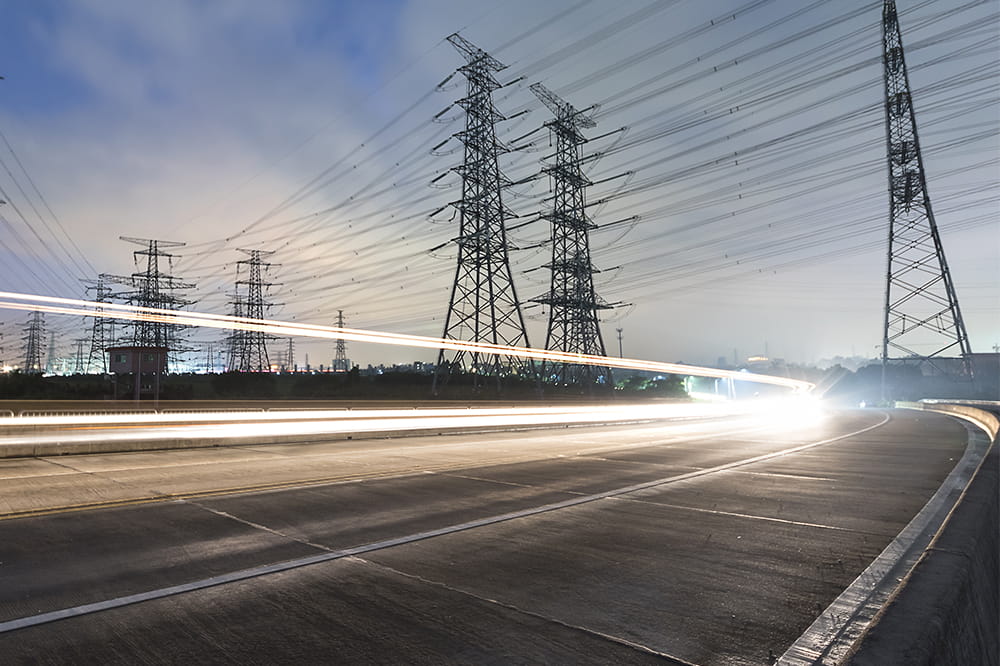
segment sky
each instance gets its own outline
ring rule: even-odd
[[[349,327],[440,336],[454,274],[457,221],[447,205],[460,197],[461,144],[452,136],[463,129],[461,55],[444,39],[455,31],[505,64],[494,102],[506,117],[496,132],[512,149],[500,165],[516,184],[504,191],[505,203],[520,219],[510,221],[511,267],[533,346],[544,345],[547,310],[532,301],[547,291],[548,230],[538,218],[551,189],[539,170],[552,153],[544,123],[552,116],[527,87],[539,81],[598,122],[586,147],[594,266],[597,294],[617,308],[601,312],[607,352],[618,354],[617,328],[626,356],[701,364],[761,354],[806,364],[838,356],[877,357],[882,337],[888,222],[879,1],[863,0],[629,1],[285,0],[134,2],[127,0],[1,0],[0,91],[0,290],[72,297],[84,296],[82,279],[136,271],[128,236],[176,241],[171,273],[196,286],[186,292],[193,310],[227,313],[242,249],[269,250],[272,318],[331,325],[341,310]],[[998,202],[1000,9],[995,1],[899,0],[899,11],[930,196],[973,349],[984,353],[1000,342],[1000,208]],[[351,344],[348,355],[360,365],[434,359],[414,350]],[[84,320],[48,315],[60,354],[70,355],[91,326]],[[24,312],[0,312],[5,360],[20,356]],[[331,343],[296,341],[296,362],[330,363]],[[201,363],[209,343],[221,350],[219,332],[193,331],[188,335]]]

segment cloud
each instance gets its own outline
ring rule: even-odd
[[[538,79],[579,107],[604,101],[597,133],[631,125],[625,140],[662,135],[599,161],[591,172],[596,180],[644,165],[629,183],[663,180],[655,189],[592,210],[598,223],[640,214],[644,219],[625,234],[602,232],[593,239],[599,293],[634,305],[623,325],[630,353],[702,363],[728,352],[735,337],[744,348],[769,339],[772,350],[804,358],[870,348],[878,339],[885,236],[877,19],[863,14],[838,29],[745,59],[743,54],[859,7],[831,2],[769,30],[803,5],[779,2],[684,41],[679,36],[716,18],[712,6],[670,5],[615,33],[610,27],[649,3],[486,3],[428,0],[409,2],[242,1],[139,3],[119,0],[18,5],[0,35],[0,56],[12,53],[3,87],[12,103],[0,105],[0,124],[77,244],[99,271],[130,273],[132,248],[116,239],[120,234],[188,241],[184,263],[205,302],[224,309],[238,246],[277,247],[284,316],[328,320],[341,307],[358,326],[388,326],[415,333],[440,334],[454,258],[437,259],[425,252],[457,234],[446,210],[431,224],[425,214],[458,197],[457,185],[437,191],[426,184],[462,158],[454,140],[433,157],[428,149],[462,127],[459,108],[451,125],[430,123],[430,117],[465,94],[461,76],[447,92],[431,92],[463,59],[443,38],[457,30],[510,65],[500,79],[528,78],[497,93],[497,105],[505,114],[529,107],[532,112],[499,128],[507,140],[535,129],[550,116],[526,89]],[[985,250],[981,225],[950,233],[946,242],[962,298],[970,298],[970,312],[984,311],[985,290],[962,291],[965,283],[996,286],[996,276],[974,262]],[[932,197],[960,191],[969,174],[941,175],[982,158],[990,144],[974,144],[965,156],[937,148],[931,123],[925,145]],[[916,84],[933,88],[916,101],[923,121],[947,114],[947,97],[965,89],[934,94],[933,85],[967,63],[944,63],[915,71]],[[547,246],[514,254],[515,278],[522,299],[546,290],[547,271],[524,272],[546,261]],[[801,142],[779,142],[793,130],[824,123],[865,104],[872,108],[839,136],[808,132]],[[236,235],[330,167],[311,195],[227,245],[220,240]],[[542,179],[507,193],[507,203],[525,214],[541,206],[550,186]],[[549,151],[547,136],[539,132],[534,151],[504,157],[512,174],[529,175]],[[57,249],[32,243],[39,259],[76,281]],[[818,263],[811,258],[872,238],[871,249]],[[815,65],[819,76],[855,64],[850,78],[804,83]],[[914,65],[948,55],[945,45],[915,49]],[[548,235],[543,224],[513,234],[523,247]],[[29,287],[37,281],[0,267],[0,281]],[[917,20],[938,10],[928,9],[910,19],[915,44],[931,30]],[[834,46],[810,53],[824,42],[860,45],[845,63]],[[980,337],[996,334],[986,314],[969,316]],[[942,230],[977,213],[938,214]],[[544,316],[531,323],[533,343],[544,339]],[[771,100],[767,95],[794,86],[803,91]],[[996,128],[980,115],[960,121]],[[592,201],[619,186],[595,187]],[[613,137],[587,149],[602,150],[620,139]],[[797,186],[801,196],[781,202]]]

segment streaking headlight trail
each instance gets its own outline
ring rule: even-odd
[[[276,335],[322,338],[430,349],[476,352],[541,360],[649,371],[680,375],[720,378],[782,386],[798,392],[810,392],[814,385],[809,382],[782,377],[663,362],[592,355],[402,334],[240,317],[154,308],[0,291],[0,309],[26,310],[57,314],[125,319],[234,330],[259,331]]]

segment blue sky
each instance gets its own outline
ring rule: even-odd
[[[0,286],[10,290],[75,296],[83,256],[96,271],[123,274],[134,270],[123,235],[185,241],[175,270],[199,285],[192,295],[202,310],[225,311],[240,246],[275,249],[275,317],[328,324],[341,308],[353,326],[440,335],[455,255],[427,251],[455,236],[448,214],[427,215],[457,197],[455,181],[427,184],[462,159],[454,139],[432,155],[431,148],[463,127],[458,107],[430,120],[463,94],[461,76],[434,90],[463,60],[443,39],[456,30],[509,64],[500,80],[526,79],[497,93],[497,107],[508,114],[529,110],[498,129],[508,140],[542,126],[547,113],[526,87],[539,80],[581,108],[600,101],[597,133],[630,127],[587,149],[610,152],[590,168],[595,181],[634,169],[629,179],[594,188],[592,200],[641,185],[646,188],[591,210],[597,223],[638,215],[642,221],[595,234],[592,244],[601,295],[630,305],[608,313],[604,337],[623,327],[628,355],[706,363],[737,350],[808,362],[837,354],[873,356],[881,335],[886,212],[877,2],[811,3],[771,0],[749,10],[750,3],[551,2],[462,2],[458,0],[164,2],[7,0],[0,37],[0,127],[43,197],[38,198],[4,146],[0,154],[18,180],[0,170],[0,185],[27,220],[2,207]],[[997,203],[988,183],[997,181],[997,4],[899,2],[932,198],[975,349],[985,351],[1000,340]],[[512,253],[517,288],[525,301],[546,290],[545,247]],[[540,132],[532,148],[503,158],[508,174],[536,173],[548,142]],[[523,216],[543,205],[548,184],[542,179],[510,192],[507,203]],[[355,360],[407,360],[413,352],[353,348]],[[8,351],[16,347],[20,314],[0,313]],[[513,235],[516,244],[534,248],[546,233],[537,223]],[[544,340],[544,312],[527,309],[532,343]],[[79,334],[80,322],[54,323],[66,350]],[[312,359],[333,355],[314,344]]]

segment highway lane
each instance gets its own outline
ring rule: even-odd
[[[628,429],[629,437],[623,443],[614,440],[621,427],[541,430],[541,440],[529,432],[400,439],[387,438],[231,446],[90,455],[0,459],[0,476],[7,491],[0,493],[0,517],[77,506],[106,505],[113,502],[162,501],[181,496],[212,494],[238,489],[258,489],[418,473],[574,455],[620,447],[630,448],[661,440],[665,433],[674,438],[701,440],[719,434],[716,421],[671,420],[668,432],[660,425]],[[770,426],[766,417],[755,416],[731,421],[727,432],[755,432]]]
[[[181,584],[261,565],[324,554],[329,561],[1,634],[0,651],[15,662],[159,663],[184,660],[241,662],[335,661],[637,663],[653,660],[711,664],[766,663],[769,654],[780,654],[886,545],[933,493],[965,448],[966,430],[957,421],[936,414],[895,412],[887,423],[881,411],[848,411],[794,427],[752,419],[584,428],[390,440],[1,461],[3,512],[44,511],[48,514],[0,520],[0,622]],[[675,480],[626,493],[334,559],[330,552],[396,538],[668,478]],[[841,437],[833,441],[731,469],[721,465]],[[86,499],[142,502],[113,508],[67,511]],[[287,488],[215,495],[221,488],[290,484]]]

